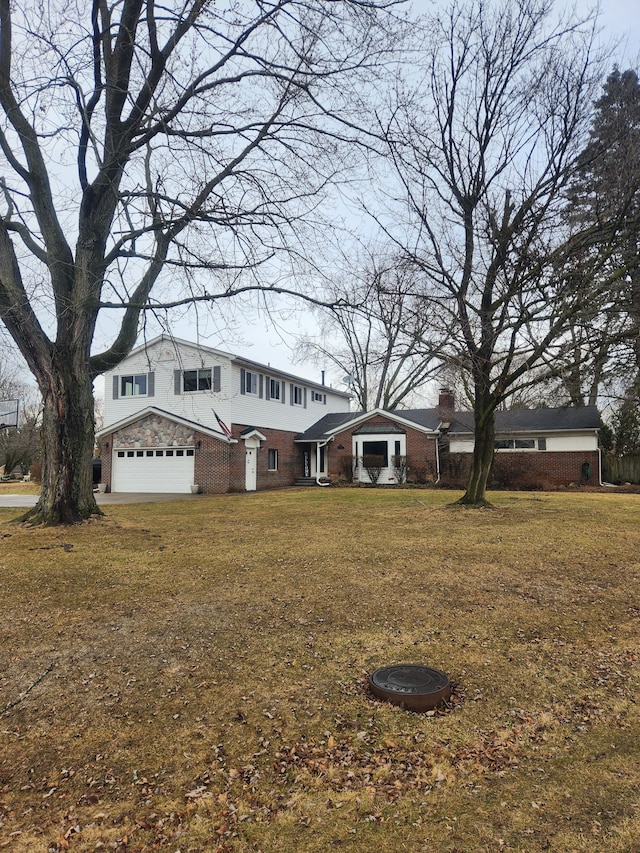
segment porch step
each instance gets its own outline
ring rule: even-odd
[[[295,480],[295,486],[303,487],[318,486],[316,478],[312,477],[301,477]],[[321,478],[321,481],[329,483],[331,481],[327,478]]]

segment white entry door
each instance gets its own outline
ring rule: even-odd
[[[257,448],[253,447],[246,447],[245,482],[245,489],[248,491],[255,491],[257,488],[257,470],[256,466],[257,460]]]

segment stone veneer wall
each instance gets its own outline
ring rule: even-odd
[[[113,434],[113,447],[117,449],[125,449],[147,447],[193,447],[195,443],[195,433],[193,429],[185,425],[171,421],[159,415],[149,415],[143,419]]]

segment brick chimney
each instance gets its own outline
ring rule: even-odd
[[[453,413],[455,406],[455,400],[453,392],[448,388],[440,388],[438,406],[442,413]]]

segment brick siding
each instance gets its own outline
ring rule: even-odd
[[[539,489],[554,488],[573,484],[599,483],[599,455],[597,451],[557,451],[521,452],[496,452],[488,483],[505,488]],[[470,453],[444,453],[441,459],[441,482],[445,485],[465,487],[468,479],[472,458]],[[583,473],[582,468],[584,463],[589,463],[591,476],[588,481]]]
[[[528,452],[496,452],[489,482],[504,488],[544,489],[578,483],[599,483],[599,455],[597,451],[554,452],[550,451]],[[250,427],[246,425],[232,425],[232,433],[239,443],[231,445],[205,433],[195,432],[194,481],[203,493],[215,494],[245,491],[245,446],[240,434]],[[294,444],[294,432],[259,428],[265,439],[257,452],[257,491],[292,486],[303,473],[303,452],[306,446]],[[417,430],[406,428],[407,481],[411,483],[434,482],[437,474],[436,439]],[[337,433],[326,447],[328,474],[333,482],[348,479],[346,469],[352,461],[352,438],[356,428]],[[472,454],[448,453],[441,445],[440,456],[441,485],[466,487],[472,458]],[[121,438],[115,433],[102,436],[101,450],[102,466],[101,479],[111,491],[112,469],[112,448]],[[275,449],[278,453],[278,470],[268,471],[268,449]],[[397,423],[378,416],[367,423],[382,423],[397,428]],[[591,476],[587,482],[582,470],[584,462],[590,464]]]
[[[406,436],[407,478],[409,482],[422,482],[435,481],[437,469],[436,452],[436,439],[419,431],[408,428],[404,431]],[[332,481],[346,480],[345,466],[349,464],[353,457],[353,434],[358,432],[360,425],[336,434],[334,440],[327,445],[328,474]],[[367,420],[367,424],[375,423],[388,424],[390,428],[396,430],[399,425],[395,422],[379,416]],[[364,435],[360,434],[356,437],[361,441]],[[375,433],[368,437],[375,440]],[[342,450],[338,449],[340,445],[344,446]]]
[[[107,485],[107,491],[111,491],[112,467],[112,451],[114,434],[109,434],[102,437],[100,450],[101,460],[101,482],[106,483]]]
[[[303,472],[303,452],[300,445],[295,444],[294,440],[297,433],[282,430],[268,429],[261,427],[257,429],[265,438],[257,452],[257,487],[259,491],[284,487],[293,485],[297,479],[301,477]],[[249,426],[233,424],[232,430],[234,437],[239,439],[239,444],[235,446],[234,459],[232,466],[234,486],[233,490],[245,491],[245,461],[244,442],[240,436]],[[269,470],[268,461],[270,449],[276,450],[278,455],[277,470]]]
[[[199,485],[200,492],[210,494],[221,494],[232,490],[230,457],[236,447],[212,436],[195,431],[195,439],[194,482]]]

